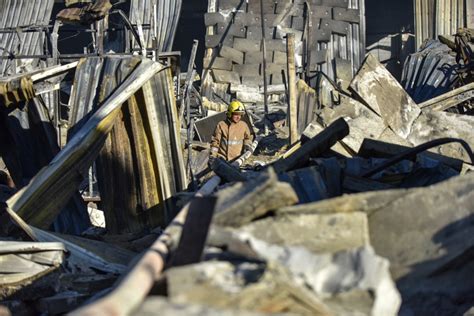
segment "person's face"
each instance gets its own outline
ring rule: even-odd
[[[238,123],[241,119],[241,116],[243,115],[235,113],[233,115],[232,113],[231,119],[234,123]]]

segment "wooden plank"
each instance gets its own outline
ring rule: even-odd
[[[242,91],[244,92],[237,92],[237,94],[236,95],[238,100],[245,103],[258,103],[262,104],[264,100],[264,98],[262,94],[258,92],[248,92]]]
[[[279,22],[279,19],[277,19],[278,15],[276,14],[270,14],[266,13],[268,14],[264,14],[264,19],[266,27],[274,27],[278,26]],[[272,11],[265,11],[268,12],[274,12]]]
[[[234,41],[234,48],[242,52],[256,52],[260,51],[261,41],[259,40],[252,40],[244,38],[236,38]]]
[[[336,7],[332,9],[332,16],[334,20],[340,21],[344,21],[352,23],[359,23],[360,21],[360,14],[359,10],[355,9],[351,9],[339,8]]]
[[[252,40],[261,40],[262,38],[262,30],[261,26],[248,26],[247,29],[247,39]],[[275,31],[273,27],[266,27],[265,30],[265,37],[268,39],[273,39]]]
[[[259,52],[249,52],[245,53],[245,64],[257,64],[262,62],[262,58],[263,58],[262,54],[259,50]],[[270,52],[268,52],[269,57],[270,56]]]
[[[350,25],[349,23],[342,21],[337,21],[330,19],[322,18],[324,19],[321,19],[320,29],[327,30],[337,34],[343,35],[347,35],[348,31],[349,31]]]
[[[263,85],[263,77],[261,76],[249,76],[245,75],[247,76],[242,76],[242,83],[243,85],[254,86],[258,86]]]
[[[258,83],[253,85],[243,84],[231,84],[230,87],[230,91],[231,93],[244,92],[257,92],[259,91],[258,87]]]
[[[286,62],[282,64],[271,63],[267,65],[267,72],[270,73],[281,73],[282,70],[286,71],[287,69],[287,64]]]
[[[279,85],[283,83],[284,83],[284,77],[286,82],[286,71],[281,71],[277,73],[271,73],[269,76],[269,83],[270,81],[272,85]]]
[[[229,36],[223,37],[223,35],[206,35],[205,40],[206,40],[205,44],[206,48],[213,48],[217,47],[221,44],[225,45],[226,46],[233,46],[233,40],[232,36]]]
[[[311,61],[310,70],[312,71],[316,70],[319,64],[321,64],[327,62],[327,53],[328,53],[327,49],[323,49],[321,50],[312,50],[311,53],[310,63]]]
[[[349,8],[349,0],[321,0],[322,5],[333,7]]]
[[[286,52],[286,45],[284,41],[282,40],[274,39],[276,40],[266,40],[267,50],[270,51],[275,51]]]
[[[391,127],[392,130],[400,136],[406,139],[411,132],[412,125],[419,116],[421,112],[419,108],[398,82],[378,60],[373,55],[368,54],[361,68],[350,84],[351,89],[374,111],[382,117],[386,125]]]
[[[214,77],[214,81],[218,83],[223,83],[240,84],[240,78],[238,74],[234,72],[230,71],[220,70],[216,69],[212,69],[213,77]]]
[[[331,30],[319,29],[318,30],[314,30],[314,31],[312,34],[312,41],[311,45],[315,46],[318,42],[329,42],[331,39]]]
[[[237,73],[241,76],[259,76],[260,72],[261,64],[247,64],[247,63],[243,65],[233,65],[232,70]]]
[[[313,5],[310,6],[310,11],[309,13],[313,20],[313,21],[318,22],[320,22],[318,20],[322,18],[331,18],[332,16],[332,8],[327,6]],[[314,23],[313,23],[313,25],[318,25]]]
[[[289,128],[290,134],[289,136],[290,146],[297,142],[298,138],[297,123],[297,107],[296,100],[297,96],[296,85],[295,53],[295,35],[291,33],[287,35],[287,50],[288,82],[288,90],[289,100],[288,104],[289,122]]]
[[[225,57],[238,64],[243,64],[244,56],[243,52],[242,52],[231,47],[226,46],[222,46],[219,52],[219,54],[221,57]]]
[[[474,83],[469,83],[469,84],[448,92],[444,94],[426,101],[420,104],[418,104],[421,109],[428,109],[438,111],[443,111],[448,109],[459,104],[468,100],[474,98]]]
[[[241,26],[257,26],[261,24],[260,20],[260,16],[259,14],[247,13],[239,12],[235,14],[234,20],[234,24]]]
[[[282,52],[276,51],[274,52],[273,53],[273,63],[280,64],[285,64],[287,61],[287,54]]]
[[[218,35],[219,34],[223,34],[227,31],[226,36],[233,37],[239,37],[243,38],[246,36],[246,32],[245,27],[234,24],[227,24],[223,23],[225,24],[218,24],[216,30]]]
[[[208,68],[226,70],[232,70],[232,62],[230,59],[221,57],[215,57],[213,58],[205,57],[203,61],[204,68]]]

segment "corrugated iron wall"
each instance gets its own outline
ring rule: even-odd
[[[468,6],[472,8],[472,0],[414,0],[415,12],[416,45],[419,47],[425,39],[436,39],[438,35],[451,35],[456,33],[458,28],[465,27],[467,26],[465,18]]]
[[[156,37],[157,48],[161,52],[171,51],[181,11],[182,0],[165,0],[161,1],[155,0],[132,0],[131,3],[129,16],[130,20],[133,24],[149,24],[149,29],[144,29],[143,31],[146,44],[146,47],[152,47],[154,37]]]
[[[31,26],[31,29],[48,26],[54,2],[54,0],[43,0],[39,1],[25,0],[2,0],[0,3],[0,30],[10,29],[14,30],[19,27]],[[25,29],[22,33],[19,28],[17,32],[0,33],[0,48],[2,56],[27,55],[35,55],[43,53],[43,47],[45,39],[45,32],[26,32]],[[16,73],[15,66],[16,60],[2,59],[0,62],[0,76],[6,76],[10,74]],[[31,64],[34,60],[28,60]],[[23,60],[24,63],[28,62]]]

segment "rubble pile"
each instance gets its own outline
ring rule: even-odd
[[[93,25],[95,52],[59,59],[58,53],[16,60],[19,67],[13,73],[7,61],[0,82],[0,315],[154,315],[431,315],[471,315],[474,308],[474,172],[473,65],[474,31],[469,29],[427,43],[407,59],[402,80],[398,81],[375,56],[348,48],[344,60],[319,42],[332,44],[343,36],[356,40],[365,21],[360,1],[314,1],[310,4],[297,1],[220,1],[210,6],[204,22],[208,29],[203,71],[213,74],[200,82],[194,67],[196,41],[186,74],[180,74],[179,54],[170,53],[182,1],[158,2],[160,23],[156,19],[157,1],[144,1],[142,11],[139,1],[132,1],[126,12],[119,2],[101,1],[66,1],[54,24],[56,35],[62,22]],[[246,109],[242,120],[249,127],[252,138],[240,157],[230,161],[210,156],[214,127],[225,118],[229,96],[241,96]],[[288,46],[282,46],[291,30],[297,30],[296,71],[298,82],[287,81]],[[271,54],[269,83],[264,78],[260,41],[265,41],[261,17],[270,25],[266,28]],[[114,52],[124,34],[107,31],[109,15],[122,18],[128,51]],[[307,47],[300,46],[308,39],[306,17],[313,21]],[[448,63],[458,76],[439,68]],[[52,0],[44,15],[48,21],[53,5]],[[333,73],[327,74],[330,63],[336,65]]]

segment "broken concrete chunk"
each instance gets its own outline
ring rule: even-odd
[[[471,148],[474,148],[474,116],[462,115],[451,113],[427,110],[423,112],[413,124],[412,131],[408,137],[408,139],[412,144],[416,146],[435,139],[446,137],[458,138],[464,140]],[[463,160],[465,162],[472,164],[472,163],[466,151],[457,143],[453,143],[438,147],[436,150],[431,150],[438,154]]]
[[[329,108],[324,108],[320,115],[326,124],[332,123],[334,121],[339,118],[344,118],[349,126],[350,132],[341,142],[351,149],[354,153],[358,152],[365,138],[379,138],[385,129],[386,128],[382,119],[361,103],[353,99],[343,95],[341,95],[341,104],[333,109]]]
[[[398,82],[382,64],[372,55],[368,54],[362,66],[357,74],[351,82],[350,86],[355,93],[380,116],[382,117],[386,125],[391,127],[400,137],[407,138],[411,131],[413,123],[420,115],[421,111],[415,103]]]
[[[241,231],[249,233],[256,238],[275,245],[288,246],[300,246],[314,253],[331,253],[369,245],[369,235],[368,222],[366,214],[361,212],[354,212],[343,214],[303,214],[299,215],[293,214],[286,216],[278,216],[275,218],[268,218],[251,223],[241,228]]]
[[[219,191],[217,195],[218,199],[216,207],[216,211],[213,221],[216,224],[226,226],[240,226],[250,222],[254,219],[262,216],[266,214],[271,210],[277,209],[284,206],[293,205],[299,201],[296,194],[289,184],[285,183],[279,182],[275,173],[271,168],[254,180],[243,183],[238,183],[226,189]]]
[[[247,233],[235,231],[232,235],[233,242],[227,245],[229,250],[238,253],[240,249],[248,248],[247,252],[253,252],[260,258],[272,262],[277,262],[286,268],[295,278],[298,284],[305,285],[311,288],[336,315],[352,315],[355,311],[357,315],[397,315],[401,301],[400,295],[390,275],[388,260],[375,255],[374,251],[370,246],[329,254],[314,254],[303,247],[291,246],[280,246],[265,242]],[[359,304],[352,304],[357,297]]]
[[[198,264],[169,269],[166,273],[169,299],[172,303],[179,304],[187,303],[202,304],[216,308],[230,308],[245,311],[250,311],[270,313],[276,313],[287,312],[298,315],[330,315],[329,311],[313,293],[302,286],[294,284],[290,275],[278,265],[242,262],[234,265],[228,262],[206,262]]]
[[[178,315],[195,316],[200,316],[204,315],[211,316],[264,316],[268,314],[262,313],[239,310],[232,307],[228,309],[222,309],[210,307],[204,303],[199,305],[198,304],[180,303],[173,303],[164,297],[158,296],[150,296],[143,302],[138,310],[134,312],[134,315],[141,316],[155,316],[158,310],[161,316],[174,316]]]

